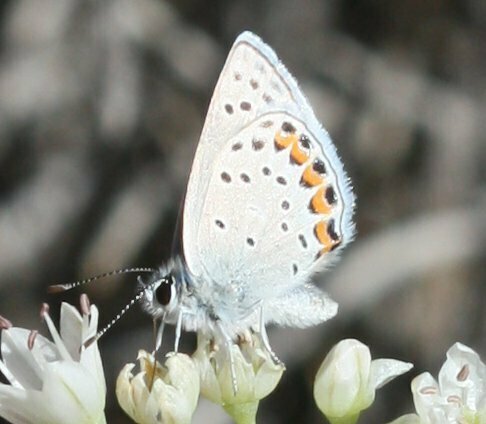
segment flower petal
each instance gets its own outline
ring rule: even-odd
[[[422,422],[421,421],[418,415],[414,414],[407,414],[405,415],[400,417],[389,423],[387,424],[426,424]]]
[[[156,397],[162,414],[163,422],[172,423],[190,423],[192,416],[197,405],[199,394],[199,376],[197,368],[191,358],[183,354],[175,354],[167,359],[165,364],[168,368],[167,373],[163,380],[159,378],[155,382],[154,387],[154,391],[158,393]]]
[[[43,373],[42,369],[30,352],[27,347],[27,342],[30,332],[25,329],[13,327],[7,330],[2,330],[2,338],[1,349],[3,362],[10,372],[21,386],[27,389],[31,388],[39,390],[42,388],[42,377]],[[42,340],[54,350],[55,348],[51,342],[39,335],[37,341]]]
[[[392,359],[377,359],[372,361],[371,365],[370,376],[370,384],[373,389],[377,389],[382,387],[392,380],[396,377],[407,372],[412,368],[413,368],[413,364]]]
[[[434,422],[430,421],[433,417],[442,415],[446,420],[446,416],[440,412],[441,408],[446,406],[441,396],[439,386],[430,373],[426,372],[421,374],[414,378],[411,384],[415,407],[418,414],[424,421],[425,423]]]
[[[460,343],[456,343],[447,351],[447,359],[443,365],[439,373],[439,386],[444,397],[456,396],[460,397],[463,404],[473,411],[477,411],[484,408],[486,395],[486,367],[482,362],[479,356],[475,351]]]
[[[130,416],[133,417],[135,413],[135,406],[133,400],[131,382],[133,378],[133,373],[131,372],[136,365],[133,363],[127,363],[120,372],[117,379],[116,386],[116,395],[120,405],[125,412]]]
[[[47,325],[52,338],[56,346],[58,351],[61,358],[65,360],[73,360],[65,346],[59,333],[48,313],[47,312],[42,316]]]
[[[51,417],[49,422],[57,422],[61,423],[68,422],[65,417],[76,417],[77,422],[84,422],[89,423],[99,421],[99,416],[103,413],[105,401],[105,395],[104,388],[93,384],[93,379],[90,370],[85,369],[80,363],[72,361],[60,361],[48,365],[49,369],[45,379],[42,393],[34,392],[34,399],[38,402],[36,410],[48,410],[49,414],[46,418]],[[45,408],[45,404],[62,405],[62,408]]]
[[[33,422],[34,417],[31,410],[25,411],[24,406],[28,403],[27,394],[25,390],[5,384],[0,384],[0,416],[13,424],[23,424]]]
[[[2,415],[14,423],[34,423],[67,424],[71,422],[91,424],[100,421],[103,415],[104,403],[104,393],[100,393],[86,374],[86,370],[81,367],[78,363],[62,361],[49,364],[42,390],[25,390],[6,385],[0,385],[0,410]],[[49,404],[53,407],[45,407]],[[92,415],[93,411],[96,415]]]
[[[200,388],[201,394],[213,403],[220,404],[223,402],[222,395],[215,369],[212,363],[214,360],[215,352],[209,352],[209,349],[206,345],[201,335],[198,335],[198,347],[192,356],[198,366],[200,377]]]
[[[73,306],[67,303],[63,302],[61,306],[60,321],[60,335],[69,353],[74,360],[79,360],[82,335],[83,320],[77,309]]]
[[[255,391],[254,395],[256,399],[261,399],[269,395],[277,386],[285,370],[285,366],[281,363],[275,364],[273,360],[268,353],[265,355],[260,349],[256,349],[256,354],[262,354],[265,360],[261,364],[256,372],[254,387],[255,385]]]

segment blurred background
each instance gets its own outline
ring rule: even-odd
[[[80,290],[59,295],[46,295],[46,286],[129,266],[156,266],[169,257],[177,214],[212,91],[232,42],[241,31],[250,28],[270,44],[297,79],[336,145],[357,192],[357,238],[334,268],[316,279],[341,306],[336,319],[309,330],[269,329],[270,343],[288,368],[277,390],[260,404],[259,423],[323,423],[312,397],[313,376],[326,353],[340,338],[357,338],[369,345],[374,357],[388,357],[414,362],[415,368],[379,392],[375,404],[362,416],[363,423],[382,423],[414,409],[409,387],[411,378],[426,369],[436,375],[448,348],[457,340],[472,346],[486,359],[485,259],[486,225],[486,3],[479,0],[353,0],[335,1],[245,0],[232,1],[172,0],[3,0],[0,9],[0,313],[21,327],[44,329],[37,316],[41,302],[48,301],[55,315],[62,299],[77,304]],[[116,403],[113,380],[126,362],[134,362],[139,348],[153,349],[152,320],[135,307],[100,342],[108,385],[107,422],[130,423]],[[101,310],[101,325],[108,323],[133,295],[136,277],[128,275],[102,281],[84,289]],[[227,416],[217,407],[201,401],[194,423],[229,423]],[[184,335],[182,351],[194,350],[195,335]],[[163,351],[171,350],[173,331],[167,331]]]

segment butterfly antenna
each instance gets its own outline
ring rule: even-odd
[[[47,289],[48,293],[58,293],[66,291],[89,283],[96,280],[115,275],[130,273],[148,273],[155,272],[155,269],[151,268],[139,267],[141,268],[129,268],[116,270],[105,273],[82,280],[70,283],[50,285]]]
[[[144,289],[138,292],[110,322],[103,328],[96,333],[96,335],[90,338],[83,343],[83,347],[87,348],[93,343],[101,338],[125,313],[136,303],[143,297]]]

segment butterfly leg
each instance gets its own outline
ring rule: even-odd
[[[166,314],[164,313],[159,326],[157,330],[156,326],[157,328],[157,321],[158,320],[154,319],[154,325],[155,343],[155,347],[153,352],[151,353],[154,355],[160,349],[162,342],[165,325],[165,322]]]
[[[221,324],[218,322],[217,326],[223,337],[226,349],[229,356],[231,376],[232,380],[233,393],[236,396],[238,390],[236,374],[235,363],[234,358],[232,353],[232,349],[234,344],[232,339],[229,336]]]
[[[160,348],[162,343],[162,339],[165,325],[165,319],[166,315],[164,314],[162,318],[161,323],[157,329],[157,318],[153,319],[154,332],[155,344],[154,350],[152,351],[153,359],[154,359],[153,364],[153,372],[150,377],[149,389],[151,392],[155,378],[156,373],[157,363],[155,356],[157,352]]]
[[[181,336],[182,328],[182,323],[183,313],[182,308],[179,312],[176,325],[175,338],[174,348],[174,352],[177,353],[178,352],[179,344]]]
[[[282,364],[282,362],[277,356],[272,349],[269,342],[268,335],[266,331],[264,316],[264,311],[263,304],[260,304],[260,314],[259,312],[260,317],[259,322],[260,322],[259,327],[261,339],[264,347],[270,355],[275,364]]]

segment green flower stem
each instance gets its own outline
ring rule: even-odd
[[[234,420],[236,424],[256,424],[256,416],[259,402],[257,401],[255,402],[244,403],[232,404],[223,405],[225,410]]]
[[[344,417],[327,417],[330,423],[333,424],[354,424],[358,421],[359,415],[359,413],[357,414]]]

